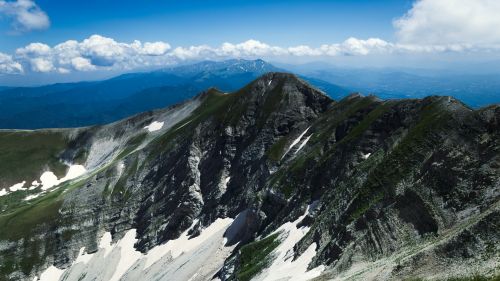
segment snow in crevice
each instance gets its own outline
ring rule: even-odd
[[[369,158],[371,155],[371,153],[364,154],[362,153],[361,157],[365,160]]]
[[[310,138],[311,138],[312,134],[310,135],[303,141],[302,142],[298,148],[295,152],[296,155],[305,145],[306,145]]]
[[[296,281],[309,280],[318,276],[324,271],[325,267],[321,265],[308,271],[308,266],[316,254],[316,243],[311,244],[302,255],[293,260],[294,255],[294,251],[293,247],[305,236],[310,229],[309,227],[297,227],[300,222],[310,213],[311,206],[309,206],[305,214],[294,221],[285,223],[274,232],[273,233],[280,233],[281,244],[273,251],[273,260],[269,267],[252,280],[268,281],[281,280]]]
[[[309,126],[308,128],[299,135],[290,145],[286,151],[281,158],[282,159],[287,155],[289,151],[293,149],[293,147],[294,147],[300,142],[303,137],[307,132],[310,128]]]
[[[144,129],[146,129],[150,132],[158,131],[159,130],[163,127],[164,123],[164,122],[155,121],[153,122],[149,125],[144,127]]]
[[[224,233],[234,220],[230,218],[219,218],[206,228],[202,229],[200,235],[190,238],[187,232],[199,222],[195,220],[190,228],[181,234],[179,238],[171,240],[164,244],[154,247],[147,254],[142,254],[134,248],[137,238],[135,229],[128,230],[123,237],[113,244],[110,232],[105,232],[100,241],[98,251],[91,254],[85,254],[85,248],[81,248],[78,256],[68,269],[62,270],[52,266],[41,275],[53,274],[50,281],[64,280],[69,281],[99,281],[154,280],[208,280],[218,271],[223,264],[225,259],[230,255],[235,246],[225,247]]]

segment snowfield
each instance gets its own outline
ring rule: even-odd
[[[232,223],[234,219],[227,218],[223,219],[219,218],[209,226],[202,230],[198,237],[189,238],[188,231],[197,224],[197,221],[177,239],[171,240],[164,244],[155,247],[145,254],[140,253],[133,246],[137,242],[135,229],[128,230],[122,239],[113,244],[111,234],[107,231],[101,238],[98,251],[87,255],[84,248],[80,249],[79,256],[68,269],[58,269],[52,266],[42,273],[39,280],[35,277],[34,281],[56,281],[60,280],[75,281],[93,280],[97,281],[154,280],[210,280],[215,273],[221,268],[225,260],[231,253],[235,246],[226,247],[225,231]]]
[[[297,225],[310,213],[311,205],[309,205],[304,215],[292,222],[287,222],[277,229],[274,233],[282,233],[279,239],[283,239],[281,243],[273,252],[274,257],[270,266],[252,280],[267,281],[285,280],[290,281],[305,281],[319,276],[324,271],[325,267],[321,266],[308,270],[309,263],[310,263],[316,254],[316,243],[311,244],[306,251],[294,261],[294,252],[293,248],[307,233],[311,229],[308,227],[302,227],[298,228]]]
[[[144,129],[146,129],[150,132],[158,131],[159,130],[163,127],[164,123],[165,122],[161,122],[155,121],[153,122],[149,125],[144,127]]]

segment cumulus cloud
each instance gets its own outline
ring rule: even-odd
[[[326,44],[316,47],[305,45],[287,47],[275,46],[256,40],[249,40],[236,44],[227,42],[215,47],[203,45],[184,47],[180,46],[173,48],[167,42],[146,42],[134,41],[130,43],[119,42],[113,39],[99,35],[93,35],[81,41],[70,40],[51,46],[41,43],[32,43],[24,47],[17,49],[14,56],[3,55],[3,59],[0,62],[0,71],[4,73],[21,73],[25,68],[34,72],[47,72],[68,73],[74,71],[112,70],[130,70],[149,67],[159,67],[173,65],[181,61],[218,60],[232,58],[243,58],[252,59],[256,58],[273,59],[278,58],[291,59],[302,57],[315,59],[342,56],[371,56],[378,55],[419,54],[453,52],[462,53],[468,52],[499,51],[500,47],[491,45],[480,47],[476,45],[465,43],[443,44],[429,44],[395,43],[376,38],[360,39],[352,37],[340,43]]]
[[[18,31],[26,31],[44,29],[48,28],[50,25],[50,21],[47,15],[34,1],[30,0],[22,0],[10,1],[0,0],[0,16],[4,16],[8,18],[12,21],[12,27]]]
[[[393,22],[398,37],[401,43],[424,45],[437,45],[460,44],[476,45],[500,44],[500,16],[500,1],[496,0],[419,0],[414,3],[412,8],[402,17]]]
[[[1,53],[0,54],[0,74],[18,74],[23,73],[23,68],[21,64],[13,60],[11,56]]]

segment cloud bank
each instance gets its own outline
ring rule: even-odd
[[[22,0],[10,1],[0,0],[0,18],[3,16],[8,18],[11,22],[14,29],[21,32],[33,30],[47,29],[50,25],[50,21],[49,18],[45,12],[32,0]]]
[[[151,67],[172,65],[182,61],[199,60],[218,60],[232,58],[245,58],[249,59],[258,58],[295,58],[299,57],[320,58],[343,56],[362,56],[388,54],[414,54],[446,52],[482,51],[470,44],[425,45],[393,43],[377,38],[362,39],[350,38],[340,43],[322,45],[318,47],[303,45],[289,47],[273,46],[257,40],[248,40],[237,44],[229,43],[224,43],[217,47],[205,45],[172,48],[170,44],[161,41],[143,43],[137,40],[130,43],[118,42],[114,39],[97,35],[93,35],[82,41],[69,40],[54,46],[50,46],[42,43],[32,43],[22,48],[18,48],[12,56],[3,54],[0,64],[0,73],[23,73],[23,69],[40,73],[52,72],[67,73],[75,71],[114,70],[128,70]]]
[[[500,1],[496,0],[419,0],[414,3],[412,8],[402,17],[394,21],[394,26],[396,29],[396,33],[400,42],[408,44],[425,44],[429,45],[444,44],[466,44],[479,45],[500,44]]]

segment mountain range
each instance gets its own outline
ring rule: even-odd
[[[76,127],[110,123],[140,112],[161,108],[183,101],[210,87],[215,87],[227,92],[233,91],[238,89],[264,73],[272,71],[283,71],[262,60],[235,60],[220,61],[220,62],[207,61],[149,72],[124,74],[114,78],[102,81],[58,84],[36,87],[21,87],[0,89],[0,128],[9,129],[30,129]],[[347,94],[348,90],[318,79],[311,79],[311,82],[336,98]]]
[[[376,97],[353,94],[335,100],[292,73],[269,72],[234,91],[209,88],[183,102],[161,109],[149,111],[108,124],[80,128],[0,131],[0,280],[190,280],[449,280],[498,280],[500,251],[500,106],[494,105],[474,110],[453,97],[431,96],[420,99],[382,100]],[[156,75],[173,75],[167,70]]]

